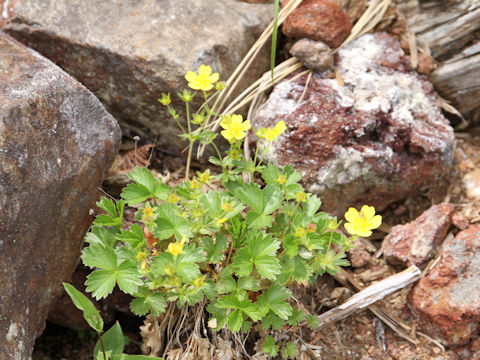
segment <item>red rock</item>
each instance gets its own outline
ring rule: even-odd
[[[480,269],[480,225],[470,225],[467,229],[460,232],[454,238],[446,240],[442,246],[440,260],[427,276],[421,279],[408,296],[408,301],[413,314],[419,319],[421,328],[430,335],[443,339],[448,345],[459,345],[467,343],[478,328],[480,320],[480,283],[479,279]]]
[[[394,226],[391,231],[384,239],[382,245],[382,251],[387,261],[392,264],[396,265],[401,264],[409,266],[413,264],[419,266],[425,265],[427,261],[433,258],[436,252],[443,241],[451,224],[451,220],[454,210],[454,206],[450,204],[439,204],[431,207],[415,220],[407,224]]]
[[[452,215],[452,224],[456,226],[458,229],[463,230],[467,228],[469,224],[469,220],[464,216],[462,214],[456,213]]]
[[[305,0],[288,16],[283,25],[283,32],[287,37],[300,39],[301,38],[309,38],[313,40],[319,40],[324,42],[328,45],[333,48],[340,46],[343,41],[348,37],[352,28],[352,24],[348,19],[347,15],[337,3],[325,0]]]
[[[356,239],[354,243],[354,247],[348,252],[348,258],[350,262],[352,267],[357,268],[358,268],[362,267],[366,265],[370,262],[371,256],[364,245],[363,244],[359,239]]]
[[[98,189],[102,182],[104,173],[113,160],[119,145],[121,134],[118,124],[91,92],[51,62],[0,31],[0,163],[0,333],[2,337],[0,344],[0,359],[30,359],[35,338],[42,332],[47,315],[56,298],[64,292],[62,282],[69,281],[79,257],[83,238],[92,221],[89,210],[94,207]]]
[[[336,79],[322,78],[321,74],[312,74],[306,90],[307,75],[285,80],[276,85],[273,91],[255,118],[251,119],[254,126],[272,126],[282,119],[287,127],[285,133],[267,149],[266,159],[281,166],[292,164],[303,176],[303,184],[308,191],[318,194],[322,199],[322,208],[339,216],[350,206],[358,207],[367,203],[381,210],[391,203],[409,196],[422,193],[429,187],[438,187],[453,162],[454,131],[442,114],[440,101],[429,82],[411,69],[409,59],[405,56],[394,38],[384,33],[365,35],[342,48],[336,54],[336,67],[344,83],[342,87]]]

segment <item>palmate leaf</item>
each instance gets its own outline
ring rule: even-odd
[[[243,323],[243,315],[241,310],[235,310],[228,314],[227,317],[227,326],[230,330],[234,332],[238,332],[241,328]]]
[[[139,184],[129,184],[123,188],[121,195],[124,200],[130,205],[135,205],[140,203],[148,199],[152,194],[150,190],[144,186]]]
[[[262,345],[262,349],[265,353],[270,355],[273,356],[277,356],[278,354],[279,349],[279,345],[277,345],[275,339],[271,336],[267,336],[265,339],[264,343]]]
[[[261,319],[264,315],[263,311],[257,305],[252,303],[249,299],[240,300],[236,297],[231,295],[221,297],[217,302],[215,306],[221,309],[225,309],[240,310],[250,317],[253,321],[257,321]]]
[[[274,280],[276,275],[280,273],[281,267],[279,260],[276,255],[280,245],[278,241],[272,239],[271,235],[265,236],[263,233],[253,234],[249,238],[249,242],[246,247],[239,250],[233,260],[233,265],[238,276],[248,276],[252,271],[254,266],[261,276],[267,279]]]
[[[133,313],[138,316],[142,316],[150,313],[154,316],[158,316],[163,313],[166,309],[167,301],[165,297],[162,293],[158,292],[151,293],[147,288],[146,291],[139,293],[135,294],[135,298],[130,302],[130,308]]]
[[[292,314],[292,309],[290,305],[285,300],[290,297],[290,292],[284,287],[280,285],[276,284],[267,289],[267,291],[264,291],[262,295],[258,297],[256,305],[264,308],[271,311],[281,318],[287,320]]]
[[[84,248],[81,257],[82,260],[85,265],[91,268],[97,268],[109,270],[114,270],[117,266],[117,257],[114,251],[111,247],[107,247],[96,243],[91,243],[88,247]]]
[[[157,218],[155,221],[156,226],[154,232],[155,237],[161,240],[167,239],[174,235],[178,241],[182,240],[183,236],[189,238],[194,235],[192,233],[192,228],[190,224],[184,219],[176,214],[176,207],[172,204],[163,204],[159,209]]]
[[[111,294],[115,286],[116,282],[116,275],[114,270],[95,270],[87,276],[87,279],[85,283],[87,286],[85,291],[91,292],[93,297],[98,300],[106,297]]]
[[[143,186],[151,193],[153,193],[155,189],[155,179],[152,174],[148,169],[139,167],[138,166],[128,174],[129,177],[138,184],[142,185]]]
[[[228,246],[228,238],[224,235],[222,233],[218,233],[215,238],[215,242],[209,237],[205,237],[203,240],[203,247],[207,254],[208,261],[213,264],[221,262],[225,256],[224,253]]]
[[[137,167],[127,175],[136,183],[134,184],[130,184],[122,190],[122,198],[130,205],[138,204],[150,198],[157,198],[161,200],[166,200],[170,192],[170,188],[160,180],[154,178],[153,174],[148,169]]]

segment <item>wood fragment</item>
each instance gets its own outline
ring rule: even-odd
[[[358,310],[363,309],[376,302],[382,299],[386,296],[396,291],[405,287],[421,278],[421,271],[415,266],[411,266],[405,270],[368,287],[351,297],[347,302],[322,314],[318,318],[321,326],[344,318]]]

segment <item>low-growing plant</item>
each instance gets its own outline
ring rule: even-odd
[[[190,159],[187,163],[187,177],[182,184],[170,187],[146,169],[137,167],[129,175],[133,182],[124,188],[119,202],[104,198],[96,204],[106,213],[97,216],[85,240],[89,244],[82,252],[83,263],[94,270],[86,280],[87,290],[97,299],[106,298],[117,285],[124,292],[133,296],[130,307],[133,314],[160,316],[173,301],[178,307],[197,304],[208,298],[209,327],[218,330],[225,327],[234,332],[247,332],[255,323],[265,330],[307,324],[316,327],[316,317],[295,306],[289,287],[294,284],[311,284],[317,276],[326,273],[335,274],[343,266],[349,265],[345,252],[349,250],[356,235],[369,236],[372,230],[380,225],[381,219],[372,206],[364,206],[360,213],[351,207],[346,215],[348,222],[345,229],[355,236],[348,237],[338,230],[340,223],[337,219],[319,210],[321,202],[317,196],[307,193],[299,182],[302,176],[290,165],[280,168],[272,164],[263,165],[263,159],[270,144],[278,139],[286,129],[283,120],[270,128],[253,129],[258,138],[257,147],[253,159],[243,157],[241,148],[246,132],[252,128],[250,122],[235,114],[224,115],[220,124],[222,136],[231,144],[223,157],[213,142],[216,135],[203,122],[210,110],[209,101],[216,96],[209,96],[208,91],[224,86],[218,83],[218,74],[212,74],[209,66],[201,66],[198,74],[190,72],[186,75],[190,88],[201,91],[206,102],[194,115],[189,110],[189,104],[197,93],[186,91],[178,95],[187,105],[187,128],[178,122],[183,138],[189,142],[188,160],[196,141],[215,146],[217,156],[209,159],[222,170],[215,176],[208,170],[188,178]],[[286,358],[295,356],[297,350],[292,343],[276,344],[273,337],[267,336],[262,347],[264,352],[274,356],[280,353]],[[125,204],[137,208],[134,223],[127,226],[123,218]],[[177,121],[179,116],[170,105],[170,95],[163,94],[159,101],[166,106]],[[252,180],[259,176],[263,186]]]

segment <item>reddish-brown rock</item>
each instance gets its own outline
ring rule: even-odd
[[[422,329],[430,335],[443,339],[447,344],[454,345],[466,343],[478,328],[480,321],[480,283],[479,279],[480,269],[480,225],[470,225],[467,229],[460,232],[454,238],[446,240],[442,246],[440,260],[427,276],[421,279],[408,296],[408,300],[413,314],[419,318]]]
[[[322,41],[332,48],[338,47],[347,38],[351,31],[352,25],[343,9],[337,3],[326,0],[304,0],[287,18],[283,25],[283,32],[287,37],[300,39],[305,38]]]
[[[361,239],[356,239],[353,247],[348,253],[348,258],[352,267],[356,268],[360,268],[370,263],[371,256],[369,252],[365,246],[360,240]]]
[[[427,261],[433,258],[436,252],[442,243],[451,224],[452,215],[454,212],[454,206],[450,204],[439,204],[431,207],[415,220],[407,224],[394,226],[389,234],[384,239],[382,245],[382,252],[387,261],[392,264],[401,264],[409,266],[413,264],[419,266],[425,265]]]
[[[394,38],[384,33],[363,35],[337,52],[335,65],[342,81],[313,74],[306,88],[307,75],[285,80],[276,85],[268,99],[252,122],[254,126],[271,126],[283,119],[287,127],[284,134],[268,148],[266,159],[281,166],[292,164],[303,176],[303,184],[307,190],[321,196],[323,209],[341,216],[350,205],[358,207],[367,203],[381,209],[393,202],[424,191],[431,187],[438,187],[453,162],[454,131],[442,114],[439,99],[430,83],[411,69],[409,59],[405,56]]]
[[[95,206],[98,188],[101,184],[104,172],[112,162],[118,147],[121,134],[117,123],[92,93],[51,62],[0,31],[0,270],[0,359],[30,359],[34,341],[44,328],[45,319],[54,301],[63,291],[62,282],[69,281],[78,259],[84,235],[91,223],[90,209]]]

